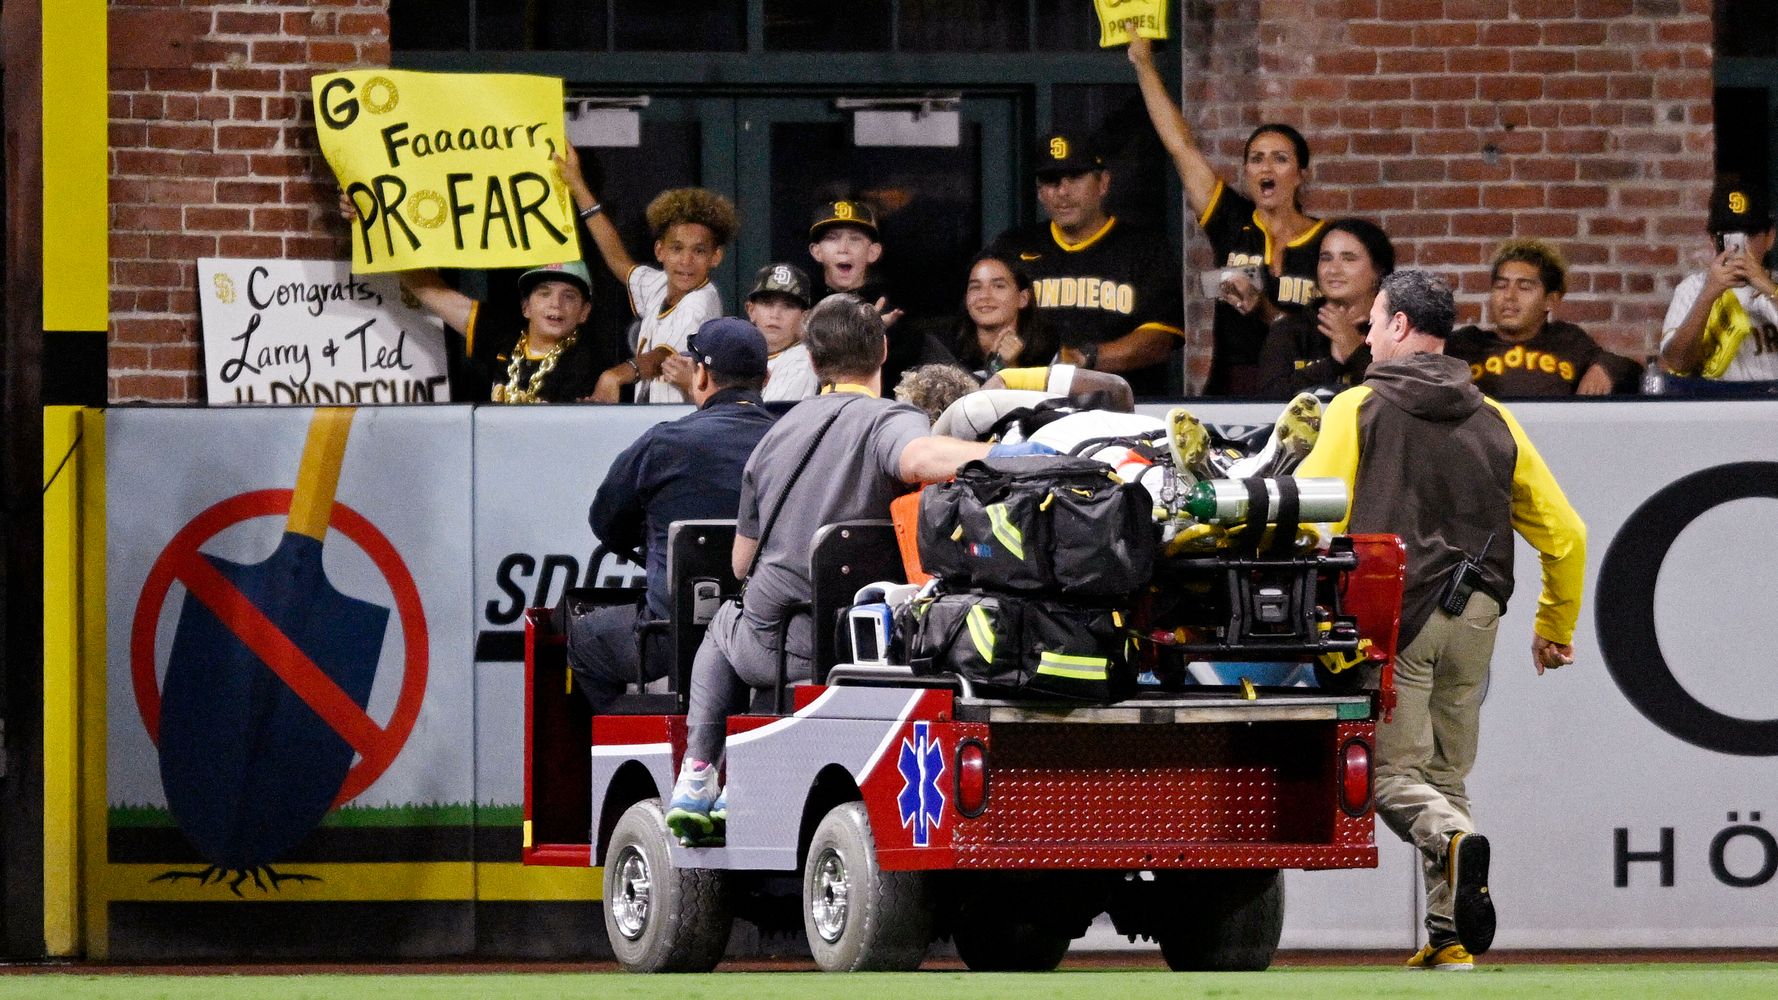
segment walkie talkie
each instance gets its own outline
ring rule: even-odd
[[[1450,575],[1438,598],[1438,606],[1448,614],[1455,616],[1463,613],[1470,597],[1481,578],[1482,563],[1495,536],[1491,532],[1480,553],[1474,557],[1465,557]]]

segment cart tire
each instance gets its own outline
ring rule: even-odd
[[[932,937],[933,918],[926,872],[884,872],[879,868],[867,813],[863,803],[851,802],[832,808],[819,823],[810,843],[803,873],[803,920],[812,955],[824,971],[912,971],[921,965]]]
[[[629,807],[613,829],[603,861],[604,922],[613,951],[622,968],[631,972],[708,972],[723,959],[732,924],[732,911],[723,871],[676,868],[671,861],[670,836],[658,799],[646,799]]]
[[[1029,921],[1008,919],[1000,922],[959,924],[952,936],[958,955],[970,970],[985,972],[1044,972],[1056,969],[1070,946],[1071,938],[1060,931]]]
[[[1168,892],[1172,914],[1157,935],[1167,966],[1174,971],[1261,971],[1270,966],[1282,933],[1284,910],[1283,880],[1277,870],[1253,871],[1199,872],[1182,875],[1175,883],[1178,891]]]

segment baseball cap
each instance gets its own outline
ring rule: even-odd
[[[768,351],[763,334],[748,320],[732,317],[718,317],[704,322],[688,339],[687,352],[694,360],[716,372],[733,376],[762,376],[766,374]]]
[[[804,310],[811,306],[810,283],[807,274],[800,268],[788,263],[776,263],[764,266],[757,273],[755,285],[748,295],[748,301],[759,295],[773,293],[787,295],[799,301]]]
[[[563,281],[577,286],[583,294],[590,298],[590,274],[585,262],[578,260],[548,264],[523,272],[518,279],[518,290],[521,298],[527,297],[536,286],[546,281]]]
[[[1735,232],[1754,233],[1763,232],[1773,226],[1772,208],[1766,191],[1762,184],[1749,185],[1734,181],[1718,182],[1713,191],[1710,202],[1708,231],[1714,234]]]
[[[1057,131],[1049,134],[1039,140],[1036,149],[1035,172],[1038,177],[1069,175],[1105,169],[1105,163],[1102,157],[1085,138],[1070,133]]]
[[[863,201],[843,199],[822,203],[816,210],[812,218],[810,230],[811,238],[818,238],[826,228],[836,225],[851,225],[866,230],[874,240],[879,234],[875,213],[871,206]]]

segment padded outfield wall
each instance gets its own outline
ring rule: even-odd
[[[168,679],[193,670],[191,630],[217,592],[198,564],[256,566],[278,549],[314,410],[52,410],[46,469],[61,468],[44,500],[52,512],[48,777],[49,908],[58,952],[116,958],[603,954],[596,871],[520,867],[522,731],[518,609],[553,602],[566,586],[634,579],[638,569],[602,554],[585,521],[586,506],[610,459],[645,427],[684,408],[360,408],[351,422],[321,562],[330,586],[387,613],[379,641],[358,651],[372,682],[360,706],[327,700],[324,680],[296,669],[278,674],[260,716],[226,696],[195,698]],[[1574,667],[1536,678],[1528,657],[1538,562],[1520,542],[1517,597],[1504,618],[1472,792],[1478,824],[1495,838],[1501,947],[1770,946],[1778,942],[1778,695],[1770,667],[1778,636],[1778,540],[1766,529],[1778,508],[1778,408],[1769,403],[1645,401],[1514,406],[1589,526],[1588,583]],[[243,788],[197,787],[209,811],[169,808],[169,787],[193,795],[191,775],[214,763],[162,750],[162,731],[235,726],[243,743],[296,735],[354,748],[335,800],[308,804],[314,823],[245,838],[261,878],[202,877],[217,860],[214,823]],[[1409,947],[1418,923],[1411,854],[1380,829],[1380,870],[1290,874],[1285,947]],[[1262,422],[1272,413],[1258,405],[1201,406],[1210,423]],[[302,796],[260,777],[252,796]],[[304,717],[291,699],[332,708]]]

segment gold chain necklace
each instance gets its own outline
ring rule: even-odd
[[[521,335],[514,348],[508,371],[507,384],[493,387],[492,397],[494,402],[520,404],[541,402],[539,395],[545,379],[554,369],[564,351],[572,347],[577,339],[577,332],[568,334],[558,342],[540,362],[528,381],[521,383],[522,362],[528,357],[528,332]]]

